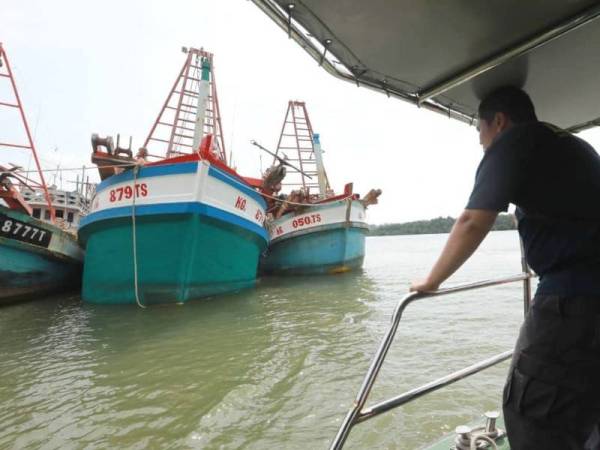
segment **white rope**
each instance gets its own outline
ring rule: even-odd
[[[484,441],[491,445],[490,449],[497,450],[497,446],[494,441],[494,440],[489,437],[485,435],[476,435],[471,438],[470,446],[470,450],[477,450],[477,442],[480,441]]]
[[[137,252],[136,227],[136,189],[137,175],[139,170],[139,166],[135,166],[133,169],[133,190],[132,213],[132,232],[133,254],[134,276],[134,288],[135,298],[137,305],[141,308],[145,309],[147,307],[140,302],[139,294],[138,277]]]

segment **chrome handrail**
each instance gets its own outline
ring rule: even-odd
[[[507,359],[512,355],[512,351],[507,351],[461,370],[406,392],[398,396],[373,406],[363,411],[363,408],[393,340],[404,311],[409,304],[422,299],[441,296],[460,292],[522,281],[523,283],[524,291],[529,290],[532,274],[524,272],[518,275],[504,278],[460,285],[425,293],[417,292],[406,294],[395,308],[392,318],[392,324],[382,341],[364,379],[353,405],[342,423],[334,440],[330,446],[330,450],[338,450],[342,448],[352,428],[356,424],[376,416],[393,408],[411,401],[421,396],[464,378]],[[525,298],[529,298],[529,293],[525,293]]]

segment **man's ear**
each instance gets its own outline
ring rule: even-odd
[[[502,131],[508,127],[511,122],[507,114],[503,112],[497,112],[494,116],[494,120],[493,122],[495,127],[497,131]]]

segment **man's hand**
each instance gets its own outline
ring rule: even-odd
[[[421,280],[411,283],[410,289],[410,292],[431,292],[436,290],[439,288],[439,284],[437,284],[432,282],[427,279],[423,280]]]
[[[440,256],[426,279],[421,281],[411,283],[410,291],[427,292],[437,290],[441,284],[453,274],[472,254],[487,234],[493,225],[498,213],[497,211],[477,210],[465,210],[457,220],[450,234],[447,242]]]

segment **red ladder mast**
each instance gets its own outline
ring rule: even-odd
[[[55,222],[55,212],[40,164],[27,120],[24,111],[22,102],[19,95],[9,61],[3,45],[0,41],[0,66],[6,64],[6,73],[0,71],[0,78],[8,78],[10,82],[16,103],[0,102],[0,106],[8,108],[14,108],[18,110],[25,130],[28,142],[27,145],[4,142],[0,142],[0,147],[27,149],[31,151],[35,162],[39,177],[41,181],[39,183],[28,181],[43,189],[44,194],[50,213],[51,222]]]
[[[285,117],[277,145],[276,155],[280,156],[284,155],[286,160],[297,166],[300,170],[288,166],[286,179],[283,185],[293,188],[302,188],[308,193],[311,188],[317,188],[320,196],[325,198],[330,187],[323,165],[318,134],[313,133],[313,129],[308,114],[305,102],[297,101],[289,101]]]
[[[198,152],[199,142],[205,135],[212,134],[214,143],[213,152],[220,161],[227,164],[227,160],[222,128],[222,124],[214,72],[213,54],[200,49],[188,48],[181,48],[187,55],[183,65],[143,145],[155,156],[168,158]]]

